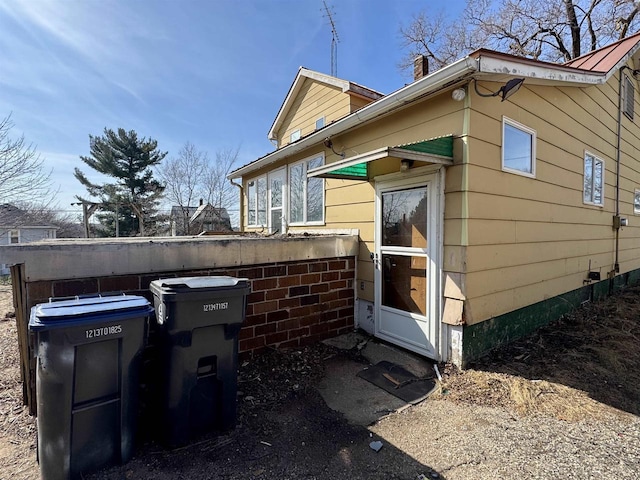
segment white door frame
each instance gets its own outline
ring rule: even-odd
[[[279,209],[281,213],[282,230],[277,233],[286,233],[287,229],[286,214],[286,209],[288,204],[287,193],[287,171],[286,167],[282,167],[282,168],[269,172],[267,176],[268,194],[267,201],[268,208],[267,209],[267,224],[269,233],[274,233],[272,218],[272,210],[276,210]],[[281,199],[282,203],[281,207],[272,207],[272,179],[281,179],[282,183]]]
[[[374,286],[375,290],[375,335],[383,339],[407,349],[437,360],[444,358],[441,348],[441,326],[443,235],[442,230],[444,214],[444,169],[439,166],[410,169],[411,175],[404,173],[396,173],[375,178],[376,195],[375,200],[375,242],[374,246],[375,258]],[[382,315],[395,315],[386,307],[382,307],[382,298],[381,237],[382,193],[386,192],[421,187],[427,186],[428,203],[427,250],[427,300],[426,331],[427,345],[421,345],[408,339],[402,339],[386,332],[381,327]],[[422,317],[407,313],[407,317]]]

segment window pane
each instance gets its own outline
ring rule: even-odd
[[[593,201],[595,204],[602,205],[603,203],[603,165],[601,161],[594,159],[594,185],[593,189],[594,191],[593,195],[594,195]]]
[[[324,198],[324,179],[312,177],[307,180],[307,222],[321,222],[324,218],[324,206],[323,202]],[[310,170],[321,167],[323,164],[323,157],[317,157],[307,161],[307,171]]]
[[[304,222],[304,185],[305,179],[304,164],[297,164],[290,168],[290,222],[294,223],[299,222]]]
[[[282,179],[278,177],[271,179],[271,208],[282,207],[283,198],[282,194],[282,190],[283,184]]]
[[[397,192],[384,193],[382,197],[382,245],[387,246],[396,246],[422,248],[427,248],[427,188],[418,188],[411,190],[405,190]]]
[[[307,195],[307,222],[318,222],[323,220],[323,189],[324,183],[323,179],[317,178],[311,178],[308,180]]]
[[[505,123],[504,126],[503,152],[504,160],[504,167],[510,169],[532,174],[532,135],[513,126]]]
[[[392,255],[382,254],[382,261],[383,278],[382,287],[382,305],[426,316],[426,299],[427,289],[426,282],[427,278],[426,273],[427,262],[425,257]]]
[[[634,212],[639,213],[640,213],[640,190],[635,190],[634,197]]]
[[[258,191],[257,192],[257,225],[266,225],[267,195],[267,183],[266,178],[263,177],[258,179],[257,184]]]
[[[248,197],[248,225],[256,225],[256,208],[257,202],[256,193],[257,189],[256,181],[249,182],[247,193]]]
[[[585,155],[584,164],[584,192],[583,196],[584,202],[593,202],[593,188],[592,190],[593,182],[593,159],[590,155]]]

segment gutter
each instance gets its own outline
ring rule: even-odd
[[[235,179],[294,154],[304,150],[316,144],[329,137],[337,135],[366,122],[387,114],[411,102],[436,92],[478,71],[478,61],[470,57],[466,57],[458,61],[402,88],[391,94],[380,99],[304,138],[282,148],[230,173],[227,178],[230,180]]]

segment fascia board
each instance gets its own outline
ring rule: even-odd
[[[596,85],[606,83],[607,77],[602,73],[588,72],[588,71],[560,66],[556,67],[551,67],[544,65],[534,65],[528,62],[520,62],[519,61],[482,55],[479,58],[479,72],[483,73],[512,76],[543,81],[585,85]]]

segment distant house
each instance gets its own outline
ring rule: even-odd
[[[232,231],[229,214],[225,208],[217,208],[207,203],[206,204],[201,201],[200,205],[196,207],[192,206],[173,206],[170,215],[170,226],[171,236],[175,236],[196,235],[209,232],[223,233]]]
[[[300,68],[269,131],[269,138],[277,142],[277,149],[231,172],[229,178],[242,181],[240,224],[245,231],[262,231],[277,234],[358,229],[360,242],[355,281],[356,324],[381,338],[432,358],[463,364],[496,345],[521,336],[587,300],[640,279],[640,144],[639,97],[640,33],[563,64],[548,63],[481,49],[439,70],[426,73],[422,58],[415,61],[415,81],[385,97],[351,82]]]
[[[9,204],[2,204],[0,207],[0,245],[11,244],[28,243],[45,239],[56,239],[57,226],[37,220],[37,215]],[[0,257],[0,275],[9,275],[9,270],[8,265],[2,262]]]

